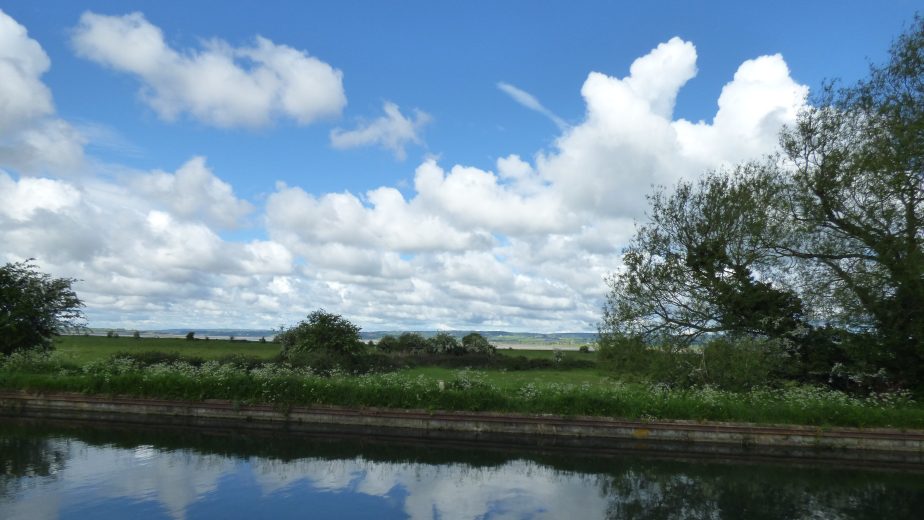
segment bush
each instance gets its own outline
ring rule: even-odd
[[[376,345],[378,349],[384,352],[396,352],[400,349],[399,340],[395,336],[389,335],[385,335],[380,339]]]
[[[187,341],[191,341],[195,340],[195,332],[191,331],[186,334],[185,338]]]
[[[183,362],[195,366],[199,366],[204,363],[204,359],[200,357],[184,356],[177,352],[150,351],[134,352],[119,351],[113,354],[109,358],[110,361],[117,360],[129,360],[138,366],[143,367],[160,364],[168,365]]]
[[[461,354],[462,352],[459,342],[451,335],[445,332],[441,332],[427,340],[426,352],[433,354]]]
[[[473,331],[462,338],[462,347],[465,354],[476,353],[492,355],[495,353],[496,349],[484,336]]]
[[[332,358],[352,358],[362,354],[363,346],[359,336],[360,328],[341,316],[320,309],[308,315],[307,319],[302,321],[297,325],[280,333],[277,337],[282,346],[281,353],[284,358],[290,358],[296,354],[311,353],[323,353]]]
[[[426,351],[428,347],[428,340],[418,333],[408,332],[404,332],[398,337],[399,351],[406,352],[418,353]]]
[[[788,358],[779,342],[770,340],[717,338],[704,345],[702,351],[702,363],[691,375],[691,379],[694,383],[711,385],[721,389],[735,391],[746,391],[757,387],[774,385],[780,381],[781,371]]]
[[[609,368],[622,373],[648,373],[653,356],[648,346],[641,337],[616,334],[604,334],[598,340],[599,361]]]

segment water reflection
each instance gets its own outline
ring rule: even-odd
[[[0,518],[176,518],[412,518],[416,519],[523,518],[589,519],[594,518],[915,518],[924,507],[924,477],[920,474],[854,470],[613,458],[591,458],[543,453],[511,456],[495,451],[279,437],[255,438],[193,434],[47,430],[29,426],[0,426]]]

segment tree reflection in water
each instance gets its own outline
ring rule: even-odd
[[[69,447],[66,442],[44,436],[34,436],[24,432],[17,434],[13,432],[6,434],[0,429],[0,498],[6,498],[21,490],[25,487],[35,483],[36,479],[43,479],[54,478],[64,466]]]
[[[617,518],[644,519],[915,518],[924,508],[924,478],[923,474],[837,468],[734,463],[687,462],[626,457],[583,457],[572,453],[518,452],[427,445],[269,436],[265,437],[180,433],[53,429],[3,424],[0,429],[0,517],[40,518],[34,504],[48,505],[47,519],[67,514],[100,516],[103,503],[112,518],[129,515],[143,505],[151,515],[178,518],[273,513],[274,517],[299,516],[323,504],[324,511],[339,511],[342,516],[390,518],[494,518]]]

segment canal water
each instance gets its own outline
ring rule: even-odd
[[[906,469],[856,468],[818,464],[757,463],[753,461],[679,460],[612,454],[604,455],[419,444],[387,444],[361,439],[339,440],[281,436],[253,437],[183,432],[119,431],[5,422],[0,425],[0,519],[223,519],[290,518],[381,519],[524,519],[539,518],[577,520],[604,518],[657,519],[883,519],[924,518],[924,473]]]

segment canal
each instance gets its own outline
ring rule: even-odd
[[[664,458],[631,454],[560,452],[491,447],[378,442],[362,438],[338,439],[284,436],[247,436],[215,432],[115,430],[101,426],[91,428],[7,421],[0,425],[0,519],[176,519],[229,518],[512,519],[542,518],[576,520],[603,518],[665,519],[920,518],[924,507],[924,472],[914,468],[855,467],[801,462]]]

